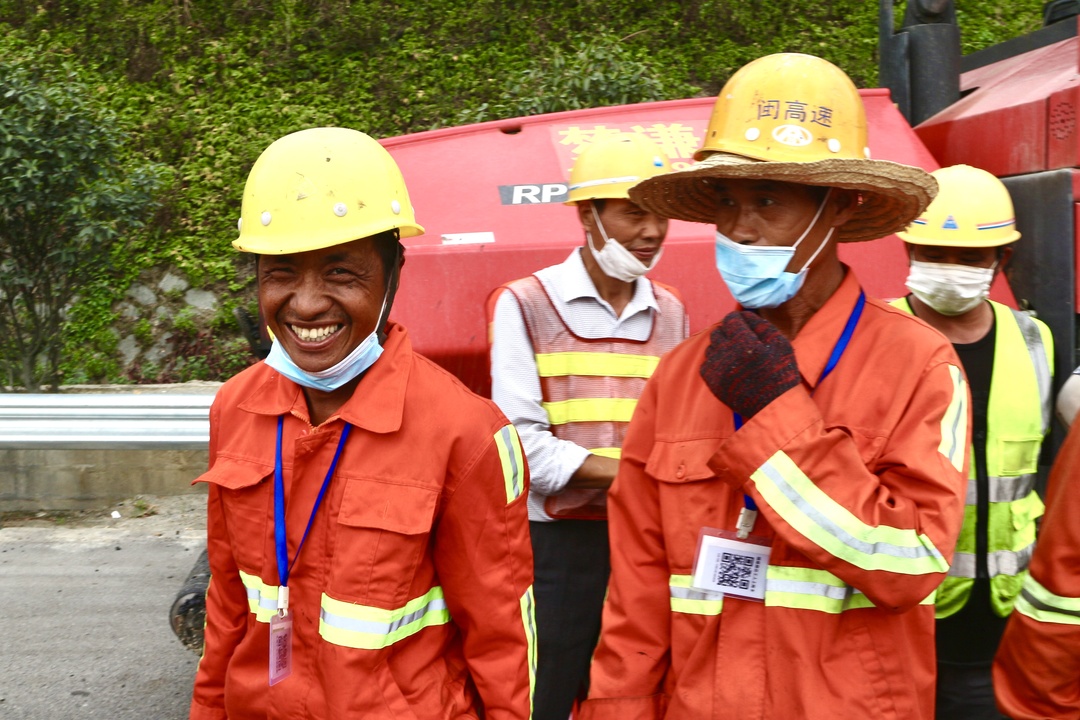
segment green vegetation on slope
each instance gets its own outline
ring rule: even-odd
[[[43,64],[70,62],[130,135],[131,163],[148,160],[171,167],[173,182],[163,195],[163,210],[114,257],[125,282],[89,286],[72,310],[64,364],[65,382],[118,380],[115,304],[136,277],[170,268],[195,285],[227,290],[229,297],[212,319],[178,325],[167,317],[150,318],[149,336],[171,333],[205,358],[182,365],[166,362],[126,375],[133,380],[173,380],[229,374],[245,362],[230,311],[238,304],[251,306],[251,267],[231,251],[243,182],[256,155],[276,137],[304,127],[341,124],[383,137],[479,120],[580,107],[715,94],[733,71],[755,57],[778,51],[801,51],[823,56],[845,69],[860,86],[874,86],[877,75],[877,3],[857,0],[780,3],[761,0],[585,0],[575,3],[532,0],[513,4],[491,0],[107,0],[0,0],[0,55],[32,54]],[[984,0],[957,3],[966,52],[1039,27],[1042,2],[1033,0],[1006,4]]]

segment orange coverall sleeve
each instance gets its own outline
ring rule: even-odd
[[[1006,715],[1017,720],[1041,720],[1045,718],[1080,720],[1080,427],[1075,423],[1056,459],[1050,479],[1046,512],[1029,571],[997,652],[993,669],[993,681],[998,708]]]
[[[590,699],[582,707],[581,720],[654,720],[663,716],[666,703],[663,687],[670,663],[670,570],[667,563],[657,486],[644,471],[648,457],[636,454],[635,449],[651,449],[655,432],[656,382],[645,385],[626,437],[617,478],[609,491],[608,514],[610,534],[619,540],[611,555],[611,581],[603,612],[601,641],[594,654],[590,682]]]
[[[206,622],[204,630],[204,650],[197,669],[189,720],[223,720],[227,717],[224,708],[224,685],[227,667],[236,647],[244,636],[249,611],[246,591],[240,578],[239,571],[232,554],[222,507],[221,489],[211,482],[208,491],[207,518],[207,546],[211,577],[206,597]],[[215,402],[210,411],[210,441],[209,446],[210,468],[214,465],[217,455],[217,429],[220,418],[219,406]]]
[[[463,475],[450,496],[441,515],[434,542],[436,570],[441,581],[452,620],[462,633],[465,657],[484,706],[487,720],[527,720],[531,715],[536,659],[532,561],[527,512],[528,472],[523,460],[519,465],[522,483],[511,487],[506,481],[503,451],[521,452],[514,428],[504,420],[490,429],[490,438],[463,471]],[[514,436],[500,448],[496,437],[506,437]]]
[[[944,579],[961,529],[970,441],[970,405],[966,383],[958,366],[944,359],[930,363],[915,387],[892,433],[860,446],[852,436],[861,430],[826,421],[804,385],[790,389],[770,404],[721,445],[709,464],[715,473],[750,494],[776,534],[823,569],[864,593],[877,607],[903,611],[922,603]],[[881,449],[867,459],[862,453],[877,443]],[[871,398],[850,397],[845,402],[874,402]]]

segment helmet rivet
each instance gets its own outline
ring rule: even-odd
[[[398,200],[391,200],[391,210],[395,215],[400,214],[401,210],[401,206]]]
[[[752,142],[757,140],[760,136],[760,130],[757,128],[750,128],[745,131],[745,139]]]
[[[238,232],[242,232],[242,218],[238,218],[237,224],[237,228]]]
[[[839,140],[835,138],[830,138],[827,142],[827,146],[830,151],[834,153],[838,153],[841,149],[841,145]]]
[[[340,203],[340,202],[334,205],[333,210],[334,214],[339,217],[344,217],[347,213],[348,209],[345,203]]]
[[[271,223],[272,217],[270,211],[265,211],[260,215],[260,220],[263,226],[267,226]]]

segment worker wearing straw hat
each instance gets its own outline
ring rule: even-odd
[[[608,501],[612,570],[599,644],[593,660],[585,720],[677,718],[932,718],[934,709],[934,591],[944,577],[961,527],[969,436],[968,390],[949,341],[920,321],[864,294],[853,271],[838,260],[837,243],[872,240],[903,229],[924,210],[936,192],[936,181],[921,169],[868,158],[865,110],[853,84],[840,69],[810,55],[778,54],[753,61],[734,75],[718,97],[697,165],[641,182],[629,191],[632,201],[664,217],[715,224],[716,268],[741,308],[664,356],[639,399]]]

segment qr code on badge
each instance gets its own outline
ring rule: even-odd
[[[736,554],[728,552],[721,552],[715,571],[715,583],[720,586],[745,590],[749,589],[757,558],[753,556]]]

